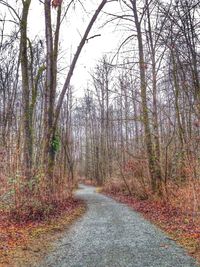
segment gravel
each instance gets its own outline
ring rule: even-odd
[[[81,219],[80,219],[68,230],[60,241],[56,243],[55,250],[48,256],[40,267],[137,267],[191,267],[198,266],[194,259],[187,255],[186,252],[173,241],[153,225],[125,205],[117,202],[107,197],[95,192],[95,188],[81,185],[77,193],[77,197],[86,201],[88,206],[88,210]]]

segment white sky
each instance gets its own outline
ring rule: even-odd
[[[115,51],[122,37],[120,32],[116,30],[114,25],[110,24],[101,29],[100,27],[105,21],[105,15],[101,14],[90,35],[91,36],[95,34],[101,34],[101,36],[90,40],[85,46],[79,59],[72,80],[71,84],[74,85],[76,94],[78,96],[83,94],[83,90],[87,85],[87,81],[90,77],[89,72],[91,72],[97,61],[99,59],[106,53],[113,52]],[[69,65],[73,54],[74,53],[82,35],[87,26],[87,24],[97,6],[100,1],[85,0],[84,3],[87,14],[79,4],[75,9],[71,8],[71,10],[63,22],[61,29],[61,36],[62,58],[63,67]],[[28,26],[29,30],[29,34],[33,37],[37,35],[44,36],[44,14],[43,5],[37,0],[32,0]],[[117,1],[112,3],[108,3],[106,7],[104,7],[104,11],[109,12],[116,12],[119,7]],[[61,87],[68,70],[64,70],[61,82]],[[56,14],[56,11],[52,10],[53,18]]]
[[[89,36],[92,36],[96,34],[101,34],[101,36],[90,40],[84,47],[73,75],[71,83],[75,89],[76,96],[82,96],[85,89],[91,73],[98,60],[101,59],[104,54],[107,54],[109,59],[116,52],[119,45],[126,38],[122,35],[127,35],[127,31],[120,31],[119,27],[116,30],[116,23],[108,23],[104,28],[100,27],[105,23],[107,16],[102,13],[95,24]],[[68,13],[61,26],[61,34],[60,38],[61,46],[61,51],[60,64],[62,68],[69,66],[73,55],[77,47],[91,17],[101,1],[102,0],[81,0],[84,5],[85,11],[78,3],[75,8],[71,7],[70,12]],[[28,24],[28,34],[30,39],[34,39],[37,36],[43,40],[45,35],[44,26],[44,9],[43,4],[41,4],[39,0],[32,0],[31,3]],[[113,2],[107,3],[103,10],[105,12],[118,14],[121,11],[119,3],[115,1]],[[13,8],[14,6],[16,10],[20,15],[21,1],[23,0],[6,0]],[[61,88],[67,74],[67,69],[63,69],[62,73],[59,80],[59,88]],[[7,9],[0,5],[0,15],[6,14],[6,18],[10,20],[11,16]],[[15,24],[7,23],[7,29],[10,31]],[[52,8],[52,18],[56,18],[56,11]],[[63,0],[66,4],[70,0]]]

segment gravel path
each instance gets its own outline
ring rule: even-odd
[[[77,191],[77,196],[86,201],[88,205],[88,209],[85,215],[74,224],[58,243],[53,253],[46,258],[43,267],[133,267],[183,267],[196,266],[194,260],[185,253],[185,251],[178,246],[153,225],[144,219],[137,213],[128,208],[126,205],[120,204],[109,198],[95,192],[95,188],[87,186],[81,186],[81,189]]]

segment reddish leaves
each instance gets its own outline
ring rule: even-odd
[[[147,169],[147,160],[143,159],[137,159],[135,160],[130,160],[125,163],[123,167],[124,172],[127,173],[131,172],[134,173],[140,173],[144,170]]]
[[[164,229],[169,232],[177,231],[181,231],[186,235],[190,235],[199,237],[200,231],[200,227],[197,222],[196,224],[193,219],[194,219],[192,215],[188,214],[184,214],[179,208],[171,206],[170,204],[167,204],[163,202],[150,200],[139,200],[134,197],[126,196],[125,196],[121,194],[116,196],[110,195],[119,201],[127,204],[132,207],[137,211],[142,213],[146,218],[160,225],[161,224]]]
[[[62,0],[52,0],[52,7],[55,8],[56,8],[62,4]]]
[[[165,231],[170,234],[174,238],[182,245],[186,247],[190,253],[194,254],[200,260],[200,226],[198,222],[198,215],[195,221],[193,214],[184,213],[181,209],[177,207],[173,207],[172,205],[159,201],[151,200],[138,200],[137,198],[123,195],[122,193],[110,193],[105,193],[117,200],[128,205],[138,212],[142,213],[145,218],[151,221],[156,224]]]
[[[60,203],[55,203],[54,209],[52,213],[46,218],[38,218],[38,220],[33,222],[26,217],[26,220],[20,221],[20,223],[15,222],[14,217],[11,221],[0,210],[0,267],[5,262],[12,260],[13,254],[17,253],[20,249],[25,250],[30,246],[32,250],[32,243],[35,239],[37,244],[37,236],[41,233],[48,233],[52,233],[54,229],[59,229],[60,225],[63,219],[63,224],[64,226],[70,223],[70,220],[74,220],[76,216],[78,216],[81,210],[84,206],[82,202],[78,200],[68,199],[64,202]],[[4,266],[13,266],[15,265],[9,264]],[[23,266],[23,264],[19,265],[16,266]],[[27,255],[26,254],[22,252],[23,255]]]

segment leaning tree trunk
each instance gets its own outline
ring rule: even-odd
[[[49,180],[53,180],[53,174],[55,158],[55,151],[53,148],[52,144],[54,141],[55,136],[62,105],[65,95],[70,85],[71,78],[73,74],[77,62],[83,48],[85,44],[88,39],[88,36],[99,14],[107,2],[107,0],[102,0],[90,21],[81,40],[73,58],[73,59],[60,95],[58,101],[56,108],[55,107],[56,80],[57,66],[57,62],[58,44],[59,38],[61,3],[58,6],[57,24],[56,29],[54,44],[53,43],[52,31],[51,14],[51,0],[45,0],[45,21],[47,54],[46,83],[46,109],[48,114],[46,120],[47,130],[47,134],[46,141],[47,139],[46,151],[45,151],[48,155],[48,164],[47,162]]]

